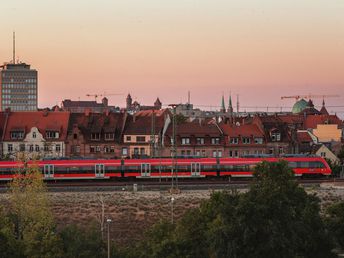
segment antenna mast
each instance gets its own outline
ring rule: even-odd
[[[13,31],[13,64],[17,63],[15,61],[15,31]]]

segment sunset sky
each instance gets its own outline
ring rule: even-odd
[[[17,47],[17,57],[39,71],[39,107],[52,106],[67,98],[89,100],[86,94],[102,93],[123,94],[119,96],[109,96],[110,104],[123,106],[128,92],[141,103],[150,104],[159,96],[163,104],[187,102],[187,90],[191,90],[191,101],[196,105],[220,105],[222,92],[228,99],[228,93],[239,94],[241,106],[292,106],[294,100],[279,100],[282,95],[317,94],[339,94],[340,98],[328,98],[328,105],[344,105],[344,0],[137,0],[11,0],[2,2],[0,6],[0,63],[12,60],[12,30],[16,31]],[[344,107],[328,109],[344,113]],[[320,104],[322,99],[316,99],[314,104]]]

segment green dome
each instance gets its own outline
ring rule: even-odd
[[[298,101],[293,105],[292,112],[294,114],[296,114],[302,112],[307,106],[308,102],[303,99],[302,99]]]

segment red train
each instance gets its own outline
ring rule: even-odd
[[[230,177],[248,177],[252,176],[255,165],[263,161],[276,162],[281,158],[195,158],[179,159],[163,158],[161,159],[127,159],[123,160],[119,159],[107,160],[52,160],[36,161],[45,179],[50,180],[75,179],[94,179],[127,178],[131,177],[142,178],[167,178],[172,176],[172,167],[176,168],[174,173],[181,178],[214,177],[232,176]],[[312,174],[321,175],[331,175],[331,169],[323,158],[317,157],[287,157],[282,159],[286,160],[289,166],[293,169],[296,176],[308,175]],[[0,161],[0,180],[11,180],[19,169],[24,167],[24,163],[12,161]],[[33,166],[34,162],[28,162],[26,166]]]

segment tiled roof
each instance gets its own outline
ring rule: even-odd
[[[205,135],[214,136],[219,136],[223,133],[222,132],[218,126],[211,120],[200,120],[196,119],[191,122],[185,122],[177,125],[176,128],[176,134],[182,136],[188,136],[192,135],[199,136],[207,136]],[[172,125],[171,123],[166,133],[168,135],[172,135]]]
[[[305,129],[313,129],[317,128],[317,125],[320,124],[336,124],[340,127],[344,126],[343,125],[343,122],[335,115],[308,115],[305,120],[305,124],[304,125]]]
[[[11,141],[10,132],[17,129],[23,129],[25,134],[29,132],[32,127],[36,127],[43,136],[44,137],[47,130],[57,130],[59,133],[59,140],[65,140],[67,133],[68,124],[70,113],[68,112],[58,112],[38,111],[33,112],[13,112],[9,113],[7,125],[4,138],[4,141]]]
[[[0,139],[2,139],[5,129],[5,128],[7,121],[7,113],[5,112],[0,112]]]
[[[121,131],[125,114],[123,113],[115,113],[109,112],[108,114],[104,113],[90,113],[86,116],[85,113],[71,113],[68,131],[72,131],[74,126],[76,124],[83,134],[86,140],[89,140],[91,133],[100,133],[104,132],[108,133],[111,132],[115,133],[115,140],[119,140],[121,136]]]
[[[220,126],[224,133],[224,134],[229,136],[230,137],[237,137],[241,136],[248,137],[254,136],[255,137],[264,137],[264,134],[259,128],[256,124],[246,124],[238,126],[230,124],[220,123]]]
[[[313,140],[307,131],[300,131],[302,132],[297,132],[297,138],[298,142],[313,142]]]

